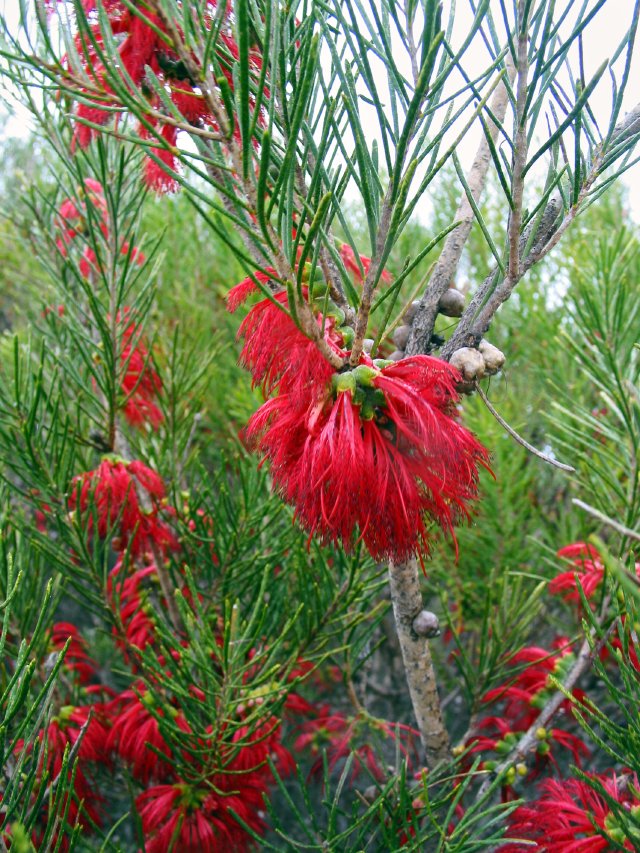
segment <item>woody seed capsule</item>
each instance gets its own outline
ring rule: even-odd
[[[392,338],[398,349],[403,350],[406,346],[411,330],[410,325],[403,325],[396,328],[393,333]]]
[[[422,610],[417,614],[412,623],[412,628],[417,635],[430,638],[438,636],[440,632],[438,617],[432,612],[426,610]]]
[[[455,288],[449,288],[441,297],[438,304],[438,311],[442,314],[449,317],[460,317],[463,313],[465,305],[465,300],[463,294]]]
[[[464,380],[468,382],[482,378],[485,373],[485,365],[484,358],[478,350],[468,347],[464,347],[454,352],[450,360],[450,364],[459,370]]]
[[[485,366],[485,373],[489,375],[495,374],[504,366],[505,360],[505,355],[499,349],[483,339],[478,346],[478,350],[483,358]]]

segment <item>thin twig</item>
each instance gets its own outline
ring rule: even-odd
[[[483,783],[476,798],[480,801],[492,784],[492,780],[499,776],[511,767],[523,760],[539,743],[538,730],[546,727],[566,699],[566,694],[570,693],[579,679],[590,666],[598,653],[605,644],[616,625],[618,620],[614,619],[604,636],[592,646],[596,631],[596,627],[592,628],[589,634],[582,643],[574,664],[562,686],[553,695],[510,754],[496,767]],[[598,623],[599,628],[604,620],[609,604],[609,597],[604,599]]]
[[[525,111],[528,91],[527,82],[529,68],[528,53],[528,22],[525,18],[526,0],[519,0],[517,20],[518,29],[517,58],[517,77],[515,131],[513,156],[512,189],[513,208],[510,213],[508,228],[509,256],[508,277],[517,280],[520,276],[520,255],[519,246],[522,223],[524,188],[524,172],[527,160],[528,142],[527,125]]]
[[[582,509],[589,514],[596,518],[604,524],[611,527],[622,535],[640,541],[640,532],[633,530],[610,518],[595,508],[578,499],[572,499],[572,503]]]
[[[535,448],[517,433],[502,417],[493,406],[482,389],[476,381],[475,389],[481,399],[491,414],[516,442],[521,445],[534,455],[551,465],[563,471],[573,472],[577,469],[569,465],[560,462]]]
[[[586,176],[577,200],[574,205],[565,212],[562,194],[558,191],[552,195],[538,221],[531,224],[519,240],[521,255],[534,238],[534,245],[519,265],[519,277],[515,280],[509,276],[501,277],[497,267],[491,270],[467,307],[454,333],[442,349],[440,356],[447,361],[456,349],[466,346],[473,346],[487,331],[495,314],[502,304],[508,300],[516,286],[526,273],[555,247],[581,210],[602,170],[604,159],[607,153],[640,133],[640,104],[637,104],[617,125],[605,148],[599,147],[594,154],[590,169]],[[532,234],[534,226],[537,233]]]
[[[419,568],[416,560],[412,559],[404,563],[389,565],[389,583],[397,636],[400,647],[411,700],[427,762],[430,769],[441,762],[450,759],[450,746],[448,733],[444,725],[434,669],[428,639],[417,635],[413,629],[413,622],[416,616],[423,608],[423,603],[419,580]]]
[[[408,356],[428,352],[438,310],[439,301],[447,289],[452,286],[460,261],[464,247],[470,234],[475,218],[467,193],[463,192],[453,220],[460,223],[447,237],[439,257],[433,269],[414,319],[405,351]],[[477,203],[483,194],[491,158],[491,151],[486,133],[495,145],[509,102],[507,84],[503,83],[497,87],[489,105],[490,117],[482,137],[470,170],[466,178],[472,196]],[[515,76],[515,68],[509,54],[506,60],[506,76],[511,84]]]

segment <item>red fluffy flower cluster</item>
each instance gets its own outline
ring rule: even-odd
[[[403,560],[415,553],[428,553],[431,539],[431,521],[453,534],[454,523],[467,516],[467,503],[477,496],[478,466],[487,467],[487,451],[458,420],[456,385],[460,376],[449,364],[429,356],[415,356],[396,363],[373,360],[363,353],[356,368],[337,372],[287,313],[287,294],[282,292],[253,306],[238,332],[245,342],[240,359],[269,398],[251,418],[244,434],[248,443],[270,461],[274,484],[283,497],[295,506],[298,519],[312,535],[350,547],[361,540],[375,559]],[[346,335],[335,318],[317,316],[327,346],[347,362]],[[244,281],[228,295],[232,308],[252,290]]]
[[[51,652],[67,648],[58,690],[59,712],[40,733],[29,751],[42,786],[48,785],[65,767],[71,794],[65,806],[67,825],[102,825],[106,804],[104,789],[105,771],[111,778],[119,765],[126,768],[136,790],[135,806],[145,839],[145,849],[151,853],[172,849],[210,853],[247,850],[251,843],[246,829],[234,815],[256,833],[264,829],[262,806],[272,781],[269,759],[283,776],[291,770],[292,758],[281,743],[281,722],[251,699],[251,680],[247,679],[245,704],[236,708],[236,719],[215,722],[218,694],[206,693],[198,684],[190,684],[190,717],[184,713],[184,697],[174,686],[172,665],[184,667],[190,652],[189,639],[181,635],[177,647],[165,648],[158,627],[158,612],[168,609],[157,567],[173,554],[178,573],[182,573],[180,558],[188,559],[170,525],[177,512],[167,505],[165,486],[158,474],[140,461],[127,462],[109,456],[94,470],[74,478],[68,504],[79,516],[88,537],[108,537],[119,556],[107,582],[107,601],[114,615],[114,639],[133,678],[129,687],[118,692],[101,684],[100,670],[75,624],[56,623],[50,641]],[[66,752],[79,742],[75,769],[64,764]],[[61,828],[58,840],[62,849],[67,849],[69,833]],[[185,585],[180,594],[187,606],[194,598]],[[207,532],[211,532],[210,520],[195,513]],[[35,830],[32,841],[39,847],[42,830]],[[42,809],[40,826],[46,825],[48,806]],[[217,655],[211,654],[212,671],[219,665]],[[16,755],[25,748],[22,742],[16,745]],[[141,655],[148,661],[143,671]],[[45,741],[46,751],[36,746]]]
[[[78,199],[67,198],[59,205],[56,228],[60,235],[56,241],[56,247],[64,258],[68,257],[71,247],[81,252],[78,267],[80,274],[87,279],[100,268],[100,262],[93,245],[89,243],[84,235],[88,233],[90,226],[90,221],[95,223],[94,234],[99,233],[106,239],[109,234],[109,224],[108,208],[102,184],[94,179],[86,178],[78,191]],[[146,257],[135,247],[131,247],[128,242],[124,242],[120,249],[122,256],[130,256],[137,264],[143,264]]]
[[[115,551],[128,551],[133,559],[154,549],[167,550],[175,549],[179,546],[169,526],[162,518],[165,487],[158,474],[138,460],[128,462],[114,458],[105,458],[95,470],[80,475],[74,479],[69,497],[70,510],[78,511],[90,537],[95,530],[102,540],[108,535],[115,537],[112,543]]]
[[[557,556],[568,562],[572,568],[560,573],[549,582],[549,592],[563,597],[565,601],[580,604],[581,600],[580,589],[586,599],[592,599],[602,584],[605,574],[605,565],[599,552],[593,545],[582,542],[576,542],[562,548],[557,552]],[[640,561],[635,566],[636,576],[640,579]]]
[[[123,395],[122,412],[129,423],[139,429],[148,426],[157,430],[164,417],[156,402],[163,388],[160,378],[152,363],[142,330],[129,309],[125,308],[116,315],[116,330],[118,351],[114,354],[120,364],[120,387]],[[98,230],[106,239],[109,235],[108,209],[102,185],[93,179],[87,178],[78,193],[78,199],[66,198],[59,207],[56,228],[59,235],[55,243],[61,255],[66,258],[75,253],[77,266],[80,275],[89,280],[103,268],[104,262],[96,251],[96,244],[88,242],[85,237],[89,218],[98,218]],[[144,264],[145,256],[135,247],[124,241],[119,252],[140,264]],[[57,314],[60,319],[64,316],[64,306],[59,306]],[[56,320],[53,312],[47,310],[47,315]]]
[[[98,4],[93,0],[83,0],[84,14],[96,17],[96,22],[76,33],[76,51],[93,86],[83,93],[86,101],[77,106],[76,115],[79,120],[74,137],[81,146],[86,146],[97,132],[96,125],[104,125],[126,109],[116,92],[120,86],[129,89],[136,86],[150,107],[139,130],[141,137],[157,142],[145,162],[145,180],[148,186],[159,192],[177,191],[179,166],[176,147],[180,125],[202,127],[220,133],[220,119],[192,76],[192,71],[175,50],[165,24],[160,15],[140,6],[136,8],[121,0],[108,0],[100,5],[117,40],[118,62],[110,61],[106,68],[103,32],[97,18]],[[225,101],[224,89],[233,89],[234,81],[233,69],[240,53],[232,33],[230,4],[224,6],[222,25],[216,39],[215,74],[221,102]],[[199,12],[200,17],[212,27],[220,26],[220,5],[214,0],[206,0]],[[250,50],[250,69],[258,78],[261,65],[260,54],[255,50]],[[177,113],[177,119],[166,110],[166,99],[171,102]],[[114,72],[121,77],[117,86],[111,76]],[[237,121],[233,133],[238,134]],[[50,7],[56,0],[49,0]]]
[[[590,775],[605,791],[606,795],[599,793],[583,779],[558,780],[548,779],[540,783],[540,798],[516,809],[509,818],[508,835],[515,840],[500,847],[500,853],[524,853],[531,850],[540,853],[557,853],[561,851],[576,853],[602,853],[613,850],[637,850],[637,839],[631,838],[627,826],[619,820],[610,801],[615,802],[622,813],[640,809],[637,778],[632,774],[622,777],[604,773]]]
[[[503,757],[514,750],[525,733],[534,726],[542,710],[557,688],[550,678],[563,682],[576,660],[568,639],[560,636],[554,643],[551,652],[542,647],[525,647],[510,658],[509,665],[515,674],[503,684],[487,692],[483,698],[484,707],[492,705],[492,714],[479,718],[461,749],[466,750],[467,760],[476,755],[482,755],[481,769],[490,770],[499,764]],[[570,729],[575,728],[570,699],[565,701],[561,708],[561,719],[555,727],[549,728],[541,726],[536,730],[535,760],[531,766],[523,764],[513,767],[506,778],[502,793],[505,800],[514,799],[513,784],[518,776],[534,778],[551,765],[557,763],[557,750],[567,750],[578,767],[589,752],[584,741]],[[573,695],[578,701],[585,695],[575,688]]]

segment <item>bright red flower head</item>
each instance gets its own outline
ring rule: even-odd
[[[76,626],[70,623],[58,622],[53,625],[50,645],[53,650],[58,651],[64,647],[68,639],[71,641],[67,649],[64,662],[64,667],[76,675],[78,683],[85,685],[91,682],[95,676],[96,665],[88,653],[86,640],[82,636]]]
[[[176,150],[178,128],[170,121],[164,100],[147,84],[148,68],[163,88],[164,98],[169,99],[180,114],[181,121],[222,133],[210,102],[201,93],[197,81],[192,79],[183,59],[173,50],[162,19],[147,7],[133,11],[122,0],[109,0],[101,5],[115,39],[113,46],[119,57],[108,70],[121,69],[124,87],[131,88],[131,84],[139,89],[139,96],[148,102],[149,112],[139,129],[143,138],[154,140],[150,125],[166,143],[150,149],[160,163],[150,158],[146,160],[144,176],[148,186],[159,193],[176,191],[179,185],[172,173],[179,171]],[[105,51],[100,24],[94,23],[97,4],[91,0],[82,3],[86,15],[91,15],[87,32],[84,28],[75,35],[76,53],[93,85],[82,93],[87,102],[77,105],[76,117],[103,126],[128,108],[119,98],[117,88],[112,85],[103,63]],[[234,39],[230,5],[223,8],[216,0],[206,0],[199,13],[205,24],[219,29],[214,48],[222,75],[229,87],[233,88],[235,81],[234,67],[238,61],[239,51]],[[78,121],[74,135],[74,143],[85,147],[100,131]],[[249,50],[249,67],[252,78],[257,82],[263,60],[255,47]],[[234,136],[239,137],[238,122],[232,122]],[[258,123],[262,124],[264,116],[258,115]],[[252,96],[251,103],[252,109],[256,101]]]
[[[615,815],[606,800],[585,781],[577,779],[562,780],[548,779],[539,784],[542,795],[536,800],[521,806],[509,816],[509,836],[522,839],[523,843],[512,842],[499,848],[501,853],[524,853],[529,850],[545,853],[604,853],[614,848],[610,842],[615,841],[628,851],[637,849],[634,843],[617,823]],[[614,776],[595,776],[603,785],[609,796],[626,809],[637,808],[640,804],[633,793],[638,788],[624,785]]]
[[[171,778],[173,774],[173,767],[163,760],[162,756],[169,757],[170,751],[161,733],[157,717],[149,711],[148,703],[152,701],[151,694],[144,691],[144,685],[140,685],[140,696],[135,690],[128,690],[119,695],[109,706],[109,714],[113,722],[106,744],[107,751],[115,754],[127,764],[133,776],[140,781],[146,784],[151,780],[160,780]],[[183,716],[178,713],[178,725],[188,729]],[[158,708],[158,714],[163,717],[164,711]]]
[[[50,784],[62,771],[65,750],[71,750],[82,736],[77,753],[77,763],[73,777],[71,767],[67,771],[69,780],[73,779],[72,793],[67,804],[67,823],[72,826],[78,822],[83,823],[83,814],[98,826],[101,822],[101,807],[103,799],[91,777],[91,765],[98,763],[109,764],[106,748],[107,729],[102,719],[102,709],[100,705],[88,706],[63,706],[45,730],[40,731],[36,742],[45,744],[45,751],[38,753],[42,761],[38,768],[39,777],[46,772],[46,783]],[[15,747],[16,756],[20,754],[26,745],[20,740]],[[64,836],[61,840],[61,850],[69,847]],[[40,836],[36,831],[36,844]],[[37,744],[33,751],[40,751]]]
[[[124,316],[125,325],[122,334],[120,358],[122,369],[121,388],[125,396],[123,411],[125,417],[132,426],[139,427],[149,424],[153,429],[157,429],[163,420],[163,415],[156,402],[162,390],[162,383],[150,360],[150,356],[139,326],[135,322],[131,322]]]
[[[504,715],[515,728],[525,728],[532,724],[556,688],[549,679],[552,675],[562,683],[575,662],[575,656],[566,637],[558,637],[552,645],[559,651],[549,651],[541,647],[524,647],[508,661],[516,671],[515,675],[504,684],[487,692],[483,698],[484,702],[504,702]],[[571,711],[571,702],[566,699],[562,706],[567,714]],[[574,688],[573,695],[579,699],[584,695],[580,690]]]
[[[113,458],[105,458],[95,470],[80,475],[73,479],[69,500],[70,510],[88,514],[87,521],[89,532],[96,526],[98,537],[105,538],[108,534],[115,537],[114,549],[120,551],[129,549],[133,559],[149,550],[152,543],[161,551],[178,549],[177,540],[167,524],[160,519],[161,503],[165,496],[165,487],[159,475],[137,460],[127,462]],[[144,508],[144,502],[149,503],[149,509]]]
[[[559,549],[556,556],[572,562],[571,569],[559,574],[549,582],[549,592],[561,595],[566,601],[579,603],[581,599],[579,589],[581,588],[586,598],[590,599],[595,595],[603,581],[605,570],[605,566],[599,553],[593,545],[582,542],[577,542]],[[635,565],[636,574],[640,579],[640,562]]]
[[[431,536],[428,524],[433,521],[452,533],[454,524],[467,514],[466,504],[477,495],[478,465],[487,466],[487,451],[455,418],[457,372],[445,362],[426,356],[417,356],[380,368],[364,363],[350,374],[336,374],[332,384],[326,380],[283,392],[281,380],[278,395],[265,403],[251,419],[246,430],[248,441],[269,459],[275,484],[285,499],[295,504],[297,516],[306,529],[325,540],[340,541],[348,547],[361,538],[374,558],[402,560],[417,552],[428,553]],[[294,362],[299,375],[305,371]],[[288,383],[286,368],[281,374]]]
[[[357,257],[351,246],[344,242],[340,247],[340,255],[344,265],[347,270],[352,273],[356,281],[362,282],[368,273],[371,265],[371,258],[359,253]],[[390,283],[392,279],[391,274],[385,270],[381,275],[381,280],[386,283]]]
[[[136,803],[144,831],[146,853],[164,853],[171,848],[182,853],[243,853],[251,846],[251,838],[239,822],[235,820],[231,810],[256,832],[260,832],[265,828],[261,813],[265,789],[263,783],[251,776],[220,777],[200,786],[180,782],[152,787],[138,797]]]

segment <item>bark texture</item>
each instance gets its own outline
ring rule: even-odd
[[[443,722],[434,669],[428,639],[416,635],[412,624],[415,618],[423,609],[419,578],[419,568],[415,559],[404,563],[389,565],[389,582],[397,633],[411,700],[419,729],[428,767],[432,768],[437,764],[450,758],[450,747],[448,734]]]

